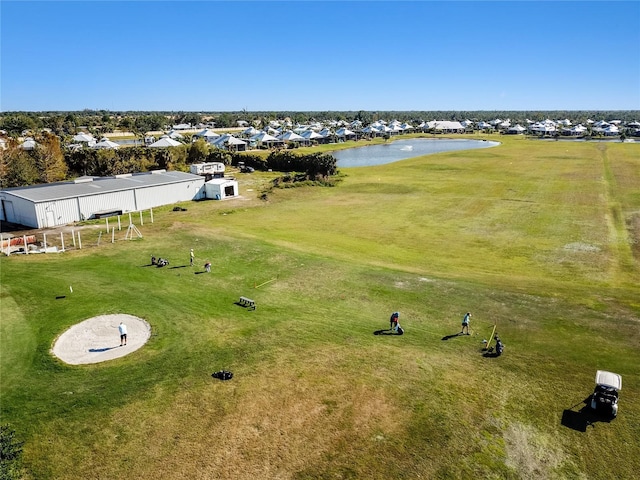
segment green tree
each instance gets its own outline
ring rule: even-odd
[[[39,140],[38,145],[33,152],[36,167],[39,173],[39,177],[40,183],[50,183],[65,180],[67,176],[68,170],[61,147],[59,137],[51,134],[44,134]]]
[[[205,162],[210,152],[210,147],[203,139],[199,139],[188,146],[187,162],[190,164]]]
[[[0,153],[0,187],[4,188],[33,185],[39,182],[39,174],[33,156],[28,153],[15,144],[6,150]]]

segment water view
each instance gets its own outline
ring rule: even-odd
[[[337,167],[358,167],[379,165],[424,155],[452,151],[496,147],[500,142],[480,140],[456,139],[409,139],[391,142],[381,145],[374,145],[343,150],[333,152],[333,156],[337,159]]]

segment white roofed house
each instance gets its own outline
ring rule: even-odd
[[[261,131],[254,135],[249,139],[252,144],[259,148],[269,148],[283,145],[283,142],[277,138],[267,133],[268,132]]]
[[[465,129],[461,123],[457,121],[432,121],[426,123],[429,129],[436,133],[464,133]]]
[[[97,143],[96,139],[90,134],[82,132],[81,132],[77,134],[72,139],[74,143],[79,144],[83,146],[87,146],[91,147]]]
[[[247,142],[243,140],[237,138],[229,134],[225,134],[211,141],[212,146],[225,150],[232,151],[246,151],[247,147]]]
[[[505,132],[507,134],[521,134],[525,133],[527,129],[524,127],[518,124],[508,127]]]
[[[213,143],[214,140],[219,138],[221,135],[209,129],[205,129],[193,135],[192,140],[203,139],[209,143]]]
[[[154,142],[147,146],[150,148],[165,148],[179,146],[183,144],[171,138],[167,135],[163,135],[155,142]]]
[[[20,144],[19,148],[20,148],[27,151],[34,150],[38,145],[38,144],[33,138],[29,137],[28,137]]]
[[[335,134],[338,139],[344,141],[351,140],[355,140],[358,138],[357,137],[356,133],[344,127],[342,127],[337,130],[336,130]]]
[[[278,136],[277,138],[287,144],[295,144],[299,145],[301,144],[308,145],[309,140],[297,134],[291,130],[287,130],[287,131]]]
[[[118,143],[111,141],[107,138],[103,138],[98,142],[93,145],[92,148],[97,149],[117,149],[121,146]]]

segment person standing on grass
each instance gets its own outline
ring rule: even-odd
[[[469,326],[471,314],[468,311],[464,316],[462,322],[462,329],[460,333],[463,334],[469,335]],[[466,333],[465,331],[466,328]]]
[[[194,264],[194,252],[192,248],[190,251],[190,266],[193,266]]]
[[[122,322],[121,322],[118,328],[119,329],[120,337],[120,346],[126,345],[127,343],[127,329],[126,325]]]
[[[212,272],[211,271],[211,263],[209,262],[207,262],[204,264],[205,270],[208,273]]]

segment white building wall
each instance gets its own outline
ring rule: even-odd
[[[0,199],[3,203],[3,208],[0,209],[0,215],[2,215],[2,220],[10,222],[38,228],[37,216],[34,205],[31,201],[16,197],[8,193],[3,193],[0,197]],[[4,218],[6,213],[7,218]]]
[[[237,181],[233,180],[222,180],[224,179],[217,180],[215,179],[210,181],[205,184],[206,192],[206,198],[215,199],[223,199],[230,196],[238,196],[238,185]],[[227,188],[231,189],[233,193],[228,195],[226,193]]]
[[[136,189],[135,194],[137,206],[137,210],[142,210],[164,205],[180,202],[196,200],[204,197],[204,178],[176,184],[146,187]]]
[[[35,205],[36,217],[37,215],[38,228],[54,227],[60,225],[65,225],[74,222],[80,221],[80,212],[77,197],[59,200],[39,203]]]
[[[78,202],[81,218],[81,220],[89,220],[96,212],[100,212],[106,210],[122,210],[122,212],[137,211],[133,190],[122,191],[79,197]]]

